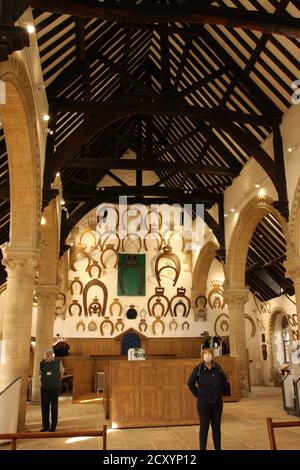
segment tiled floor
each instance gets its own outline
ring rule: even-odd
[[[222,424],[222,444],[224,450],[242,450],[269,449],[269,444],[266,425],[266,417],[270,416],[275,420],[300,420],[283,412],[280,388],[254,387],[250,397],[239,402],[224,404],[224,410]],[[198,426],[179,426],[177,427],[168,427],[115,430],[109,429],[108,438],[108,449],[123,450],[127,449],[134,450],[142,449],[151,450],[159,449],[174,450],[198,450]],[[105,422],[101,398],[96,401],[89,401],[87,396],[85,403],[72,403],[70,398],[60,399],[59,406],[59,425],[57,430],[97,429]],[[75,449],[102,449],[102,444],[98,438],[86,438],[68,439],[62,439],[19,441],[18,449],[64,449],[68,450]],[[292,429],[281,429],[275,430],[278,449],[300,449],[300,427]],[[40,405],[29,404],[27,415],[27,423],[29,431],[36,431],[41,428]],[[0,450],[8,450],[8,445],[1,445]],[[213,448],[210,435],[208,448]]]

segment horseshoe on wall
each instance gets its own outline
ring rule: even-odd
[[[90,321],[92,322],[89,322],[88,326],[88,330],[91,331],[95,332],[97,329],[97,325],[95,321]]]
[[[187,311],[187,307],[185,303],[181,301],[178,301],[174,306],[173,310],[174,316],[178,317],[177,316],[177,310],[179,306],[182,306],[184,310],[184,312],[182,316],[184,317],[188,316],[186,315]]]
[[[98,279],[101,275],[101,268],[97,261],[93,261],[88,270],[89,275],[92,279],[92,269],[95,268],[98,270],[98,277],[97,275]]]
[[[161,324],[162,325],[162,329],[161,334],[164,334],[165,329],[165,325],[163,321],[157,318],[153,323],[152,326],[152,331],[155,336],[156,334],[156,326],[157,324]]]
[[[139,242],[138,254],[141,250],[142,244],[141,239],[139,235],[135,233],[128,233],[122,240],[121,246],[122,244],[122,251],[125,252],[125,242],[131,239],[128,237],[132,236],[136,237],[136,238]]]
[[[75,307],[77,307],[79,310],[78,316],[81,316],[82,311],[82,307],[78,302],[78,300],[72,300],[72,302],[69,306],[68,309],[70,316],[74,316],[73,315],[72,309]]]
[[[176,326],[174,328],[174,330],[177,330],[178,326],[177,321],[174,319],[172,319],[169,324],[169,329],[172,330],[172,325]]]
[[[144,332],[146,331],[148,326],[146,322],[147,321],[142,319],[140,322],[138,328],[139,326],[139,330],[140,332]]]
[[[93,231],[91,227],[86,227],[80,237],[79,241],[79,245],[82,246],[83,246],[82,241],[83,237],[87,234],[89,234],[93,237],[94,241],[94,245],[90,248],[91,251],[95,250],[96,246],[98,245],[98,241],[97,240],[95,231]]]
[[[72,295],[76,295],[74,293],[74,284],[78,283],[80,287],[80,289],[79,294],[81,295],[83,291],[83,285],[79,278],[80,277],[75,277],[73,281],[71,282],[70,289]]]
[[[152,309],[152,316],[154,316],[156,318],[160,318],[164,316],[165,316],[165,307],[163,303],[162,303],[160,298],[158,297],[154,303],[153,302]],[[155,314],[155,307],[157,307],[157,306],[161,307],[161,315]]]
[[[173,282],[173,286],[175,286],[179,277],[181,269],[181,266],[180,261],[178,257],[175,253],[172,252],[172,248],[169,246],[167,246],[163,248],[163,253],[160,253],[157,257],[155,261],[155,275],[160,287],[161,287],[161,283],[160,274],[162,270],[168,267],[174,269],[176,274],[175,278]],[[175,266],[163,266],[163,267],[159,269],[159,263],[162,259],[166,259],[171,261],[173,262]]]
[[[145,236],[143,240],[143,244],[144,244],[145,251],[148,251],[147,241],[147,237],[151,234],[156,236],[155,240],[158,242],[158,247],[157,249],[159,252],[162,248],[163,242],[161,234],[158,232],[154,232],[148,231]]]
[[[177,288],[177,293],[175,296],[174,295],[170,301],[170,307],[171,315],[173,316],[177,316],[177,314],[175,308],[172,308],[172,305],[175,299],[179,299],[177,303],[176,304],[181,303],[179,304],[184,304],[182,300],[183,299],[185,299],[187,303],[187,305],[183,315],[183,317],[188,317],[190,311],[191,305],[190,299],[186,296],[186,289],[182,287],[181,288]]]
[[[122,315],[123,311],[123,307],[118,298],[115,298],[111,304],[110,303],[109,309],[110,315],[113,316],[113,306],[116,305],[118,306],[119,310],[119,312],[117,316],[120,317]]]
[[[138,216],[140,218],[139,225],[136,226],[136,230],[140,230],[141,226],[143,223],[143,215],[141,210],[137,207],[127,207],[126,211],[123,212],[122,215],[121,219],[122,227],[123,230],[128,230],[128,227],[130,223],[125,224],[124,219],[126,215],[127,219],[127,223],[128,221],[128,213],[130,210],[134,210],[138,212],[138,215],[134,217],[132,216],[134,221]]]
[[[199,295],[195,300],[195,304],[196,308],[205,308],[207,304],[207,300],[206,296],[202,295]],[[204,305],[203,305],[199,307],[198,303],[200,299],[204,299],[203,300]]]
[[[255,323],[251,316],[247,314],[244,314],[245,318],[249,320],[252,326],[251,337],[254,337],[256,333],[256,328]]]
[[[104,267],[105,270],[107,268],[105,263],[104,262],[104,255],[107,251],[111,251],[115,253],[116,257],[116,261],[114,267],[115,268],[117,267],[118,263],[118,254],[116,250],[112,244],[107,244],[105,249],[102,251],[100,259],[103,267]]]
[[[121,331],[121,332],[123,331],[125,326],[123,321],[122,319],[118,319],[116,323],[115,327],[118,332]]]
[[[84,312],[85,316],[88,316],[87,299],[87,294],[89,289],[94,286],[97,286],[102,290],[103,294],[103,304],[102,313],[103,317],[105,315],[107,303],[108,293],[107,289],[104,283],[98,279],[93,279],[86,284],[83,291],[83,302]]]
[[[100,325],[100,331],[102,336],[104,336],[104,326],[105,324],[109,324],[111,328],[110,333],[110,335],[111,337],[114,331],[114,326],[111,320],[107,319],[105,319]]]
[[[161,230],[162,226],[162,217],[161,213],[155,210],[153,210],[149,209],[147,214],[145,218],[145,225],[148,231],[150,232],[152,226],[156,226],[158,224],[150,223],[148,225],[148,219],[152,214],[157,214],[158,216],[159,221],[158,226],[158,230]]]
[[[82,246],[78,246],[72,254],[71,256],[70,265],[70,269],[75,272],[77,272],[77,270],[75,267],[75,263],[77,259],[77,255],[79,254],[83,255],[87,258],[88,262],[86,269],[86,272],[89,272],[89,269],[92,262],[92,260],[89,254],[84,251],[84,247]]]
[[[222,331],[228,331],[228,327],[229,327],[228,322],[229,316],[227,314],[223,313],[219,314],[221,315],[218,315],[215,321],[214,326],[214,331],[216,336],[221,336],[223,335],[219,335],[217,331],[217,324],[220,319],[220,318],[225,317],[226,319],[221,322],[220,327]],[[226,324],[227,326],[227,328],[224,330],[221,325],[223,324]]]
[[[107,230],[107,231],[103,233],[99,239],[99,247],[102,252],[105,245],[105,244],[110,238],[109,234],[115,235],[115,236],[117,240],[117,245],[114,249],[118,252],[120,248],[120,237],[118,233],[112,230]],[[113,243],[112,245],[114,246]]]
[[[96,314],[99,316],[101,315],[102,311],[102,307],[100,303],[99,302],[98,297],[95,297],[91,303],[90,304],[88,308],[89,315]]]
[[[153,299],[156,299],[157,300],[158,298],[163,299],[166,301],[167,307],[166,305],[165,316],[166,316],[170,308],[170,303],[168,298],[164,293],[164,291],[165,289],[161,287],[156,287],[155,290],[155,294],[152,295],[149,299],[147,304],[148,312],[150,316],[154,316],[154,314],[151,307],[151,303]]]
[[[76,324],[76,329],[78,332],[80,327],[82,328],[82,332],[84,332],[86,327],[85,326],[84,322],[82,320],[80,321]]]
[[[180,234],[176,232],[172,232],[169,237],[167,241],[166,239],[165,242],[166,246],[171,246],[171,241],[174,236],[177,235],[181,238],[182,245],[181,246],[181,252],[184,252],[186,247],[186,242],[183,236]]]
[[[186,320],[182,325],[182,330],[186,329],[184,327],[186,326],[187,331],[188,330],[190,326],[188,322]]]

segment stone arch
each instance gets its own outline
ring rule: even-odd
[[[269,344],[270,371],[270,381],[274,382],[274,384],[279,384],[280,382],[280,375],[275,366],[274,361],[275,358],[274,341],[275,325],[277,317],[281,314],[287,318],[287,314],[285,310],[281,307],[274,307],[276,308],[272,309],[268,324]],[[290,332],[290,327],[289,330]]]
[[[40,157],[34,98],[24,64],[13,55],[9,60],[0,64],[0,78],[5,84],[5,103],[0,105],[0,112],[7,148],[10,183],[10,246],[20,249],[38,249],[38,234],[40,222],[41,188]]]
[[[287,243],[289,239],[287,223],[276,208],[272,205],[273,201],[270,197],[267,196],[263,198],[255,197],[248,202],[242,209],[237,222],[234,228],[231,236],[227,253],[227,260],[225,270],[225,287],[231,289],[240,289],[245,287],[245,275],[246,263],[249,245],[252,236],[258,223],[268,214],[272,214],[280,224],[283,230]]]
[[[212,263],[216,256],[219,247],[216,243],[212,241],[207,241],[203,246],[199,254],[196,262],[194,271],[193,276],[193,291],[196,297],[199,295],[204,295],[204,297],[206,293],[207,283],[208,274]]]
[[[300,177],[299,177],[294,194],[291,208],[290,217],[290,231],[289,248],[289,252],[290,250],[289,256],[293,256],[298,257],[300,256]]]

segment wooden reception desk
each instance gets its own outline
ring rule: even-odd
[[[112,426],[116,428],[180,425],[198,424],[199,420],[196,408],[196,400],[187,387],[187,380],[193,369],[199,362],[199,358],[191,359],[155,359],[140,361],[124,361],[114,360],[110,361],[110,386],[111,418]],[[224,401],[239,401],[238,373],[236,359],[227,356],[223,356],[217,359],[224,371],[230,383],[231,393],[230,397],[224,397]]]

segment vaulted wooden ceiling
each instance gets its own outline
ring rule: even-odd
[[[206,220],[215,233],[222,247],[224,243],[223,193],[251,156],[255,156],[277,187],[280,211],[287,217],[285,182],[279,126],[282,115],[291,104],[291,83],[299,77],[299,61],[300,13],[298,0],[226,0],[201,2],[189,0],[83,1],[68,0],[30,1],[12,0],[17,14],[28,4],[32,5],[41,62],[49,105],[49,128],[53,134],[48,136],[44,181],[45,205],[51,194],[50,187],[56,173],[60,171],[69,218],[62,230],[64,239],[76,221],[105,197],[114,200],[120,193],[135,194],[138,198],[157,197],[184,202],[205,203],[206,210],[218,202],[220,223],[213,222],[206,212]],[[136,185],[130,189],[115,171],[124,167],[121,157],[128,148],[136,153],[136,162],[126,163],[126,168],[136,169]],[[273,237],[274,226],[261,238],[258,227],[251,241],[257,250],[272,242],[280,255],[283,234]],[[275,136],[275,164],[260,146],[272,131]],[[248,260],[247,281],[253,290],[260,291],[254,272],[250,246]],[[110,175],[117,187],[97,191],[103,175]],[[145,186],[145,170],[156,172],[159,180],[153,187]],[[281,259],[274,269],[281,279],[282,286],[287,286]],[[267,289],[263,286],[260,293],[263,299],[278,295],[277,291]],[[254,261],[260,265],[273,261],[273,251],[267,260]]]

